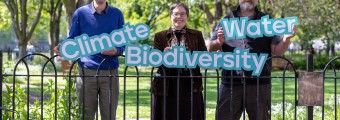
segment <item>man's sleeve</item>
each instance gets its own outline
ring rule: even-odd
[[[157,49],[161,51],[164,51],[164,47],[160,47],[162,46],[159,40],[158,35],[160,34],[156,33],[153,41],[154,44],[152,45],[154,45],[153,48],[153,49]]]
[[[71,23],[69,35],[68,39],[75,39],[73,38],[80,35],[80,26],[79,19],[79,15],[77,11],[75,11],[75,13],[73,15]]]
[[[120,17],[118,21],[118,27],[119,29],[123,28],[124,22],[124,18],[122,13],[121,12],[122,11],[119,11],[120,13]],[[116,47],[117,51],[118,56],[119,55],[122,55],[125,49],[125,44],[124,46],[118,47]]]
[[[210,40],[213,41],[211,40],[216,40],[217,38],[217,33],[218,29],[222,27],[220,23],[215,27],[215,28],[211,35],[211,36]]]
[[[271,43],[273,45],[277,45],[283,40],[283,36],[279,36],[275,35],[276,36],[272,36],[271,40],[272,38]]]

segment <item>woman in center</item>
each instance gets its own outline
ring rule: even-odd
[[[155,120],[192,120],[203,120],[204,114],[204,109],[202,93],[202,77],[196,77],[190,78],[190,69],[184,68],[167,68],[162,66],[157,69],[156,76],[152,82],[151,93],[152,91],[152,119]],[[173,46],[182,46],[186,48],[186,51],[207,51],[204,39],[201,32],[193,29],[189,29],[186,25],[189,15],[189,9],[185,4],[181,3],[174,3],[170,8],[170,13],[169,13],[172,24],[172,26],[167,30],[162,31],[155,34],[154,43],[154,48],[164,52],[171,50]],[[200,72],[200,68],[197,66],[196,68],[192,68],[192,76],[203,76]],[[164,76],[169,76],[167,77],[164,80]],[[191,86],[193,87],[193,91],[191,90]],[[179,73],[179,77],[175,77],[178,75]]]

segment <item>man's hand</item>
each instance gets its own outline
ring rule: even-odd
[[[293,34],[288,35],[284,35],[283,38],[284,41],[289,40],[295,36],[297,29],[295,25],[294,24],[293,31],[294,31]]]
[[[114,48],[110,50],[106,50],[102,52],[100,53],[104,55],[114,56],[112,55],[117,55],[117,50],[118,49]]]
[[[290,41],[291,38],[295,36],[297,28],[296,27],[295,25],[293,28],[294,33],[289,35],[285,35],[284,34],[283,39],[279,44],[275,45],[271,45],[271,48],[272,54],[278,56],[282,56],[287,49],[289,45]]]
[[[59,43],[56,47],[55,45],[54,52],[59,56],[61,56],[59,49],[60,48],[60,44]]]
[[[220,30],[217,31],[217,41],[216,42],[220,45],[222,45],[224,43],[225,39],[224,31],[223,31],[222,27],[218,29]]]
[[[212,52],[210,51],[220,51],[223,44],[225,40],[224,32],[222,28],[222,27],[218,29],[217,34],[217,39],[209,41],[208,46],[207,45],[208,51]]]

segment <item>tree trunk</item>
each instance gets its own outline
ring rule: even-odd
[[[90,4],[88,3],[92,2],[92,0],[62,0],[62,2],[65,8],[66,15],[66,19],[68,27],[67,28],[69,33],[69,31],[72,19],[73,14],[77,8],[78,8],[86,4]]]
[[[326,37],[327,44],[326,45],[326,54],[330,56],[336,55],[335,54],[335,43],[333,39],[334,38],[328,37]]]
[[[170,0],[167,2],[173,3],[180,2],[180,0]]]
[[[332,44],[331,47],[331,56],[334,56],[336,51],[335,50],[335,44]]]
[[[222,1],[220,0],[214,0],[214,11],[215,9],[214,14],[216,15],[212,15],[211,11],[210,13],[210,8],[208,8],[208,6],[203,2],[199,3],[199,8],[204,11],[207,17],[207,21],[209,22],[210,26],[210,34],[212,34],[215,29],[215,26],[216,28],[218,21],[219,23],[219,18],[220,20],[223,15],[224,17],[223,13],[226,15],[230,13],[232,11],[229,9],[233,8],[230,2],[230,0],[226,0],[224,1],[224,5],[226,9],[225,12],[223,12],[222,5]]]
[[[78,8],[84,5],[88,4],[92,2],[92,0],[78,0],[77,5],[76,3],[76,8]]]
[[[215,16],[213,16],[217,19],[218,19],[222,16],[223,12],[222,13],[223,9],[222,11],[222,5],[221,0],[214,0],[214,4],[215,8],[214,6],[215,10]]]
[[[226,15],[230,14],[232,11],[232,10],[236,9],[235,6],[232,5],[230,0],[225,0],[224,5],[225,8],[224,13]]]
[[[26,52],[27,45],[26,47],[27,43],[26,42],[26,45],[19,46],[19,56],[15,56],[18,58],[16,59],[20,59],[26,55],[27,55],[27,50]]]
[[[57,0],[55,4],[54,5],[55,0],[51,0],[50,2],[51,6],[50,11],[50,32],[49,36],[50,52],[50,53],[51,58],[54,54],[54,50],[53,50],[55,46],[59,43],[60,24],[60,19],[62,11],[62,5],[61,0]]]
[[[208,7],[205,3],[201,2],[199,5],[199,8],[205,12],[207,17],[207,21],[209,22],[210,26],[210,34],[212,34],[214,30],[216,25],[215,20],[215,18],[210,11]]]
[[[73,14],[76,9],[76,0],[62,0],[63,4],[65,8],[66,15],[67,27],[68,31],[67,29],[68,33],[69,31],[72,19]]]
[[[27,6],[27,0],[20,0],[20,2],[19,2],[16,0],[6,0],[4,1],[7,7],[11,14],[12,23],[16,36],[18,40],[19,52],[19,56],[16,57],[18,58],[22,58],[25,54],[26,56],[26,46],[28,41],[31,37],[39,21],[41,14],[41,13],[43,6],[43,0],[40,0],[39,5],[39,9],[38,9],[36,14],[32,13],[28,13],[35,16],[35,18],[33,21],[29,21],[28,19]]]

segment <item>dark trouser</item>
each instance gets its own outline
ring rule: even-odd
[[[259,89],[257,89],[257,85],[246,85],[245,92],[245,96],[244,93],[244,89],[243,85],[234,85],[231,91],[231,87],[232,86],[228,85],[221,84],[219,90],[219,99],[217,105],[216,119],[219,120],[239,120],[245,108],[249,118],[249,120],[269,120],[270,100],[271,88],[271,84],[261,85],[259,85]],[[257,97],[257,90],[259,94],[258,95]]]
[[[166,95],[166,103],[164,103],[164,96],[162,95],[152,95],[152,120],[199,120],[203,120],[204,112],[204,108],[202,92],[200,91],[193,92],[193,102],[191,102],[191,96],[190,81],[186,80],[181,80],[179,88],[177,86],[177,80],[172,80],[170,81],[169,82],[169,88],[168,95]],[[179,89],[179,107],[177,110],[177,89]],[[192,114],[193,112],[192,119],[191,117],[191,105],[193,105],[193,109]],[[165,108],[166,112],[163,111],[164,107],[163,105],[165,105],[166,109]],[[164,119],[163,115],[165,112],[165,119]],[[177,112],[179,113],[177,116]],[[185,83],[190,83],[188,84]],[[177,118],[178,115],[178,119]]]

